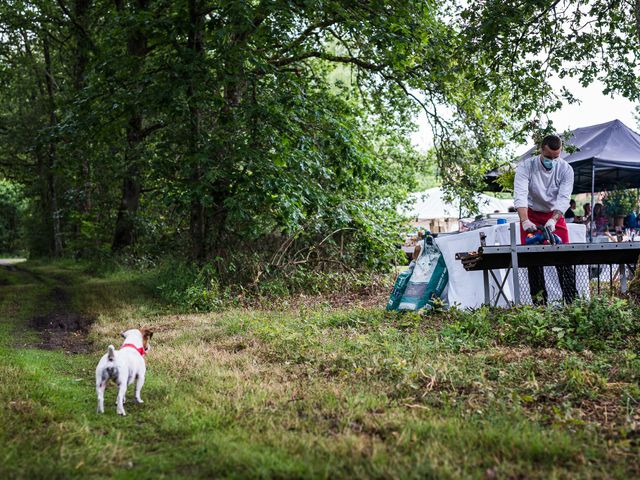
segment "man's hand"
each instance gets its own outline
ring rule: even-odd
[[[551,218],[546,222],[545,227],[547,227],[548,228],[550,232],[554,232],[556,228],[556,220],[553,218]]]
[[[526,219],[521,222],[523,230],[527,232],[535,232],[537,229],[536,225],[528,219]],[[554,227],[555,229],[555,224]]]

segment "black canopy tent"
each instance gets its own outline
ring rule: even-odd
[[[577,147],[576,151],[570,154],[564,152],[560,155],[574,168],[574,186],[573,193],[593,193],[598,191],[640,187],[640,135],[618,120],[614,120],[606,123],[573,130],[568,137],[564,138],[565,143]],[[485,176],[489,191],[499,191],[500,187],[495,181],[501,173],[500,169],[494,169]],[[519,161],[532,155],[537,147],[532,147],[517,160]]]

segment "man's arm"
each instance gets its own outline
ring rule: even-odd
[[[525,219],[526,217],[526,211],[528,207],[528,196],[529,190],[530,172],[526,160],[522,160],[517,166],[514,181],[514,205],[520,214],[521,209],[524,209]]]
[[[519,217],[519,220],[522,222],[526,220],[528,220],[528,208],[524,207],[519,207],[521,208],[517,208],[517,212]]]
[[[561,181],[557,198],[554,204],[553,209],[554,214],[553,216],[554,220],[557,220],[563,216],[563,212],[569,208],[574,182],[574,171],[567,163],[565,173]]]
[[[514,205],[517,210],[520,221],[524,230],[535,230],[535,226],[528,218],[528,198],[529,188],[530,172],[526,159],[517,166],[514,182]]]

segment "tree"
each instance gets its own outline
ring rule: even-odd
[[[233,263],[262,257],[263,267],[245,275],[254,279],[267,269],[313,263],[318,266],[387,265],[397,238],[395,206],[414,185],[416,172],[424,160],[407,141],[417,109],[423,109],[436,135],[435,156],[448,189],[467,192],[480,189],[483,171],[501,158],[505,143],[528,135],[561,100],[573,101],[570,92],[551,92],[549,75],[577,75],[585,84],[600,76],[608,90],[638,98],[635,5],[627,2],[524,1],[473,0],[465,3],[398,0],[387,2],[311,2],[203,0],[176,2],[165,0],[13,0],[0,6],[0,70],[5,74],[0,111],[0,165],[4,173],[25,184],[34,212],[45,246],[36,251],[96,255],[110,248],[116,251],[177,252],[199,261],[215,260],[219,272],[233,272]]]

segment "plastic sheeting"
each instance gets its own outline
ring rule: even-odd
[[[460,203],[457,199],[450,203],[444,199],[444,193],[441,188],[433,188],[422,192],[410,194],[410,198],[416,202],[408,208],[399,208],[400,213],[409,217],[421,219],[458,218],[466,216],[468,212],[464,210],[460,212]],[[513,206],[513,200],[504,200],[482,194],[478,194],[474,199],[479,208],[479,212],[485,214],[497,212],[507,212],[509,208]]]

